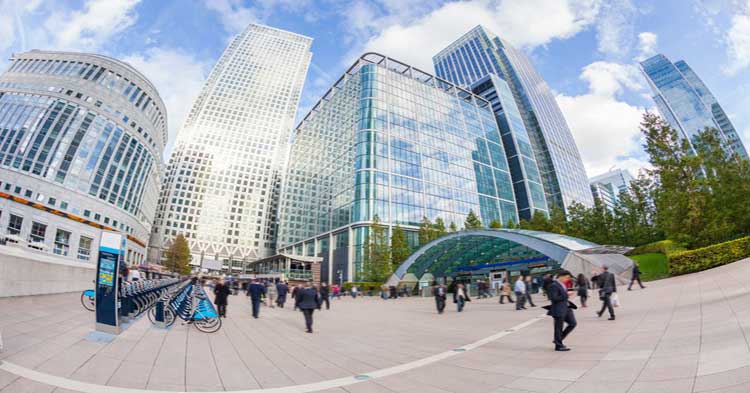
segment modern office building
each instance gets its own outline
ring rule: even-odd
[[[577,202],[590,207],[593,201],[584,167],[579,152],[572,135],[551,91],[543,78],[539,75],[526,55],[483,27],[478,26],[465,34],[433,57],[433,62],[438,76],[466,88],[475,88],[477,83],[489,74],[493,74],[508,84],[519,110],[533,150],[536,165],[540,172],[548,206],[558,206],[565,209]],[[516,171],[519,177],[514,177],[515,184],[522,181],[527,174]],[[524,203],[519,203],[519,207],[523,207]],[[506,148],[513,145],[507,143]]]
[[[417,230],[423,216],[433,221],[441,217],[447,226],[454,222],[460,229],[472,209],[486,225],[494,219],[504,223],[518,220],[513,187],[502,140],[490,102],[467,90],[397,61],[375,53],[368,53],[358,59],[312,109],[296,129],[280,204],[279,250],[280,254],[323,258],[320,273],[323,280],[353,281],[358,278],[364,254],[364,243],[375,216],[389,228],[399,224],[406,232],[409,243],[415,248],[418,241]]]
[[[672,63],[664,54],[658,54],[641,62],[640,66],[646,78],[654,93],[653,98],[661,115],[665,118],[672,128],[676,130],[681,137],[692,141],[695,136],[706,128],[714,128],[720,131],[725,142],[726,149],[745,159],[750,158],[736,130],[726,114],[716,99],[707,87],[692,69],[682,60]]]
[[[298,102],[311,58],[311,38],[266,26],[252,24],[231,42],[211,72],[186,121],[177,137],[174,149],[169,161],[159,200],[149,258],[158,262],[176,235],[181,234],[188,240],[194,263],[222,261],[226,269],[240,270],[245,262],[272,254],[275,248],[276,213],[282,166],[285,160]]]
[[[489,74],[483,78],[472,84],[471,88],[474,93],[483,97],[491,103],[501,134],[509,166],[514,188],[519,217],[523,219],[530,219],[536,210],[548,215],[549,213],[541,177],[526,128],[509,86],[506,82],[493,74]]]
[[[591,178],[590,183],[593,196],[600,199],[607,208],[613,211],[620,198],[621,193],[630,194],[630,184],[634,179],[632,175],[626,170],[617,168],[609,171],[605,173]]]
[[[152,227],[163,169],[161,158],[167,136],[167,119],[165,107],[157,91],[148,79],[126,63],[102,55],[37,50],[13,55],[10,67],[0,78],[0,230],[8,242],[78,260],[95,261],[101,230],[115,230],[127,235],[126,261],[132,264],[145,262],[146,246]]]

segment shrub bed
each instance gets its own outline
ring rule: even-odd
[[[371,290],[376,291],[380,290],[383,283],[373,282],[345,282],[343,285],[345,290],[348,291],[350,290],[352,286],[356,285],[361,293],[364,293]]]
[[[626,255],[630,256],[637,255],[655,253],[660,253],[668,256],[673,253],[687,250],[684,246],[672,240],[662,240],[637,247],[628,252]]]
[[[673,254],[669,255],[669,267],[670,275],[678,275],[691,273],[705,270],[737,261],[744,258],[750,257],[750,236],[693,250],[677,252]]]

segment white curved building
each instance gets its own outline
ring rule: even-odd
[[[95,260],[101,229],[116,230],[128,235],[126,259],[131,265],[145,261],[146,247],[154,216],[163,169],[162,156],[167,137],[167,122],[165,106],[151,82],[129,64],[107,57],[93,54],[33,50],[13,55],[11,67],[0,77],[0,232],[9,241],[77,260]]]

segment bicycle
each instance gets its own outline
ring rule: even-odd
[[[186,286],[181,293],[169,302],[169,306],[165,307],[164,314],[165,324],[169,327],[175,322],[178,317],[184,321],[183,324],[193,324],[200,331],[207,333],[213,333],[217,331],[221,328],[222,323],[215,309],[209,300],[204,290],[197,286]],[[197,305],[193,306],[197,300]]]
[[[91,289],[85,290],[81,293],[80,301],[84,308],[89,311],[95,311],[95,291]]]

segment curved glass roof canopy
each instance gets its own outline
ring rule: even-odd
[[[555,262],[560,265],[571,252],[601,247],[597,244],[569,236],[545,232],[524,230],[500,229],[490,230],[462,231],[444,236],[429,243],[422,247],[413,254],[397,269],[395,276],[400,279],[407,273],[412,273],[418,277],[427,272],[437,276],[447,276],[463,271],[539,262]]]

